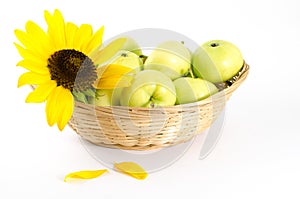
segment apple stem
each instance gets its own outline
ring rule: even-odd
[[[192,78],[194,78],[194,75],[191,68],[189,68],[189,72]]]
[[[217,43],[213,43],[209,46],[214,47],[216,47],[220,45]]]
[[[140,55],[139,58],[141,58],[143,63],[145,63],[145,62],[147,58],[147,56],[145,55]]]

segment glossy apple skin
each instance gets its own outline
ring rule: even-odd
[[[146,70],[150,69],[151,70],[156,70],[162,72],[173,80],[180,77],[184,75],[189,71],[191,64],[191,54],[187,48],[180,42],[176,41],[167,41],[158,45],[150,54],[146,60],[144,65],[144,69]]]
[[[175,87],[171,79],[162,73],[158,71],[152,70],[145,70],[138,73],[134,78],[131,85],[122,89],[122,93],[120,99],[120,103],[122,106],[139,107],[147,107],[149,108],[154,107],[171,106],[175,104],[176,100],[176,94]]]
[[[183,77],[177,79],[173,82],[175,86],[177,99],[176,100],[176,104],[183,104],[195,102],[199,101],[208,97],[218,92],[218,90],[216,86],[212,83],[205,80],[199,78]]]
[[[90,97],[89,103],[92,104],[96,105],[97,106],[111,106],[112,104],[112,90],[103,90],[98,89],[97,91],[96,89],[95,97],[91,98]]]
[[[121,88],[116,88],[114,89],[97,89],[95,95],[95,97],[89,98],[89,104],[93,104],[97,106],[119,106],[120,104],[121,90],[122,92]]]
[[[196,77],[201,77],[204,79],[214,83],[224,82],[230,79],[240,71],[242,67],[244,62],[242,54],[240,50],[233,44],[227,41],[221,40],[213,40],[207,42],[203,44],[193,53],[192,60],[192,68],[193,72]]]
[[[133,38],[129,37],[124,37],[126,38],[126,42],[124,44],[122,48],[122,50],[126,50],[130,51],[134,53],[138,56],[142,55],[142,51],[139,45]]]
[[[117,52],[117,54],[109,61],[113,64],[117,64],[125,66],[131,68],[136,72],[137,72],[141,71],[143,63],[141,58],[139,56],[132,52],[124,50],[121,50]]]
[[[120,106],[120,101],[122,92],[122,88],[116,88],[112,90],[112,94],[111,99],[113,107],[114,106]]]

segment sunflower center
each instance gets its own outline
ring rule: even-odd
[[[72,49],[66,49],[55,52],[48,60],[48,67],[51,75],[51,79],[56,81],[58,86],[62,86],[67,89],[78,92],[84,91],[92,87],[92,85],[97,78],[96,68],[91,59],[83,53]]]

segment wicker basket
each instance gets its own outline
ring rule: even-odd
[[[168,107],[154,108],[126,107],[120,106],[102,107],[76,102],[74,112],[69,124],[81,137],[96,145],[114,148],[118,148],[128,150],[146,150],[160,148],[174,145],[188,141],[197,134],[207,129],[218,116],[223,109],[226,102],[232,94],[242,83],[247,77],[249,70],[249,66],[245,63],[239,74],[229,81],[226,88],[210,97],[198,102]]]

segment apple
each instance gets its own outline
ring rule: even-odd
[[[120,87],[118,88],[116,88],[112,90],[112,97],[111,95],[112,105],[115,106],[120,106],[120,100],[122,96],[122,89],[124,88]]]
[[[224,82],[230,79],[240,71],[243,65],[244,60],[241,51],[233,44],[227,41],[221,40],[213,40],[206,42],[199,47],[193,54],[192,59],[192,68],[193,72],[196,77],[201,77],[204,79],[214,83]]]
[[[92,104],[96,105],[97,106],[111,106],[112,104],[112,91],[114,90],[110,89],[97,89],[95,93],[95,96],[89,99],[89,103]]]
[[[142,51],[139,45],[133,38],[127,36],[122,38],[126,38],[126,42],[124,44],[121,49],[124,50],[130,51],[134,53],[139,56],[142,55]]]
[[[116,55],[109,61],[113,64],[116,64],[125,66],[131,68],[136,72],[139,72],[142,68],[143,64],[142,60],[139,56],[132,52],[124,50],[120,50],[120,51],[116,53]]]
[[[177,79],[173,82],[175,86],[177,99],[176,100],[176,104],[184,104],[199,101],[208,97],[218,92],[218,90],[216,86],[212,83],[208,81],[199,78],[183,77]]]
[[[89,104],[93,104],[97,106],[119,106],[120,104],[121,90],[122,92],[121,88],[116,88],[114,89],[96,89],[95,95],[94,96],[89,98]]]
[[[145,70],[136,74],[130,86],[123,88],[121,94],[120,103],[122,106],[139,107],[154,107],[171,106],[175,104],[176,100],[176,94],[175,87],[173,83],[169,77],[165,75],[161,72],[153,70]]]
[[[96,67],[100,67],[108,64],[108,63],[118,52],[122,50],[129,51],[134,53],[138,56],[142,55],[142,51],[141,49],[135,40],[129,37],[119,37],[117,38],[116,38],[106,45],[105,46],[103,45],[98,48],[94,49],[89,55],[89,56],[94,62],[96,66]]]
[[[176,41],[167,41],[158,45],[149,55],[146,60],[144,64],[144,69],[146,70],[150,69],[153,70],[157,70],[163,73],[169,77],[173,80],[182,76],[183,76],[188,73],[189,70],[191,65],[191,54],[187,48],[185,47],[183,43]]]

